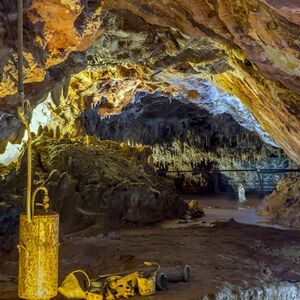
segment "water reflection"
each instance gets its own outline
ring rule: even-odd
[[[243,202],[239,202],[238,200],[219,197],[188,196],[184,198],[187,200],[196,200],[200,202],[200,206],[203,207],[205,214],[204,221],[209,222],[213,222],[217,220],[222,221],[226,221],[232,218],[236,221],[240,223],[260,226],[267,227],[271,227],[279,229],[290,229],[283,226],[272,223],[271,217],[261,216],[257,215],[257,208],[261,205],[262,201],[261,199],[248,199]]]

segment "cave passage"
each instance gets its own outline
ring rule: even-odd
[[[175,0],[45,0],[17,1],[1,0],[0,8],[0,299],[56,300],[69,299],[107,300],[124,299],[179,300],[300,300],[300,95],[300,5],[298,0],[224,0],[205,1]]]

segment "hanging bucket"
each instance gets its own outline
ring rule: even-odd
[[[59,237],[59,215],[54,212],[37,211],[33,217],[31,222],[29,222],[25,213],[20,215],[19,243],[18,247],[19,251],[19,265],[18,288],[18,294],[20,299],[41,299],[39,300],[48,299],[57,296],[58,280],[58,259]]]

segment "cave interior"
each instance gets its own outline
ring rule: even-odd
[[[259,300],[300,300],[300,4],[298,0],[0,0],[0,299],[81,299],[110,300],[126,298],[160,300],[224,299]]]

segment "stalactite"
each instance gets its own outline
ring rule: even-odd
[[[133,110],[128,109],[125,113],[100,120],[102,123],[99,136],[103,136],[126,142],[130,145],[150,144],[153,152],[153,159],[156,166],[162,168],[167,168],[175,170],[189,170],[202,168],[209,170],[213,167],[229,169],[232,168],[242,168],[246,166],[253,167],[260,161],[269,158],[271,153],[278,153],[260,142],[256,134],[234,124],[226,126],[218,124],[218,120],[213,118],[203,121],[204,125],[198,125],[194,118],[190,118],[181,119],[177,116],[172,119],[155,118],[155,112],[149,111],[154,117],[150,120],[148,114],[145,119],[142,114],[151,106],[144,106],[140,104],[139,109],[135,106]],[[184,174],[190,183],[195,182],[201,185],[207,184],[207,180],[204,176],[197,175],[196,179],[192,181],[192,175]],[[226,174],[223,175],[230,178],[230,184],[236,184],[244,174],[239,173],[235,174]],[[245,175],[248,182],[252,181],[251,177]]]
[[[67,76],[63,81],[63,95],[66,100],[68,96],[70,82],[71,80],[71,76]]]
[[[63,83],[58,83],[51,91],[51,98],[53,102],[56,106],[58,106],[61,100],[62,93],[63,89]]]
[[[17,131],[16,138],[12,141],[11,142],[15,144],[21,144],[22,141],[24,137],[25,133],[25,127],[26,126],[22,125],[21,126]]]

